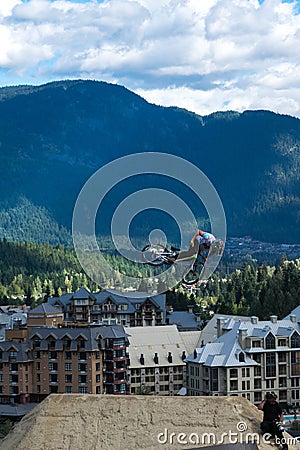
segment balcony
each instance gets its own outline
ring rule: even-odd
[[[114,369],[114,373],[121,373],[125,371],[126,371],[126,367],[121,367],[123,368],[116,368]]]

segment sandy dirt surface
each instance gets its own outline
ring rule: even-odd
[[[278,447],[264,442],[259,430],[262,413],[246,399],[239,397],[168,397],[134,396],[66,395],[55,394],[50,396],[19,422],[0,445],[0,450],[132,450],[136,449],[165,450],[192,449],[214,444],[256,441],[260,450],[272,450]],[[291,448],[300,450],[300,445],[290,445]],[[284,432],[286,437],[292,437]]]

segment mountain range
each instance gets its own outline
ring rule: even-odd
[[[89,80],[56,81],[39,86],[13,86],[0,89],[0,236],[8,239],[56,243],[69,243],[73,208],[82,186],[95,171],[107,163],[122,156],[142,152],[165,152],[182,157],[199,167],[208,177],[215,187],[224,205],[228,228],[228,236],[249,236],[269,242],[298,243],[300,234],[300,119],[263,110],[239,112],[217,112],[204,117],[176,107],[164,107],[151,104],[122,86]],[[120,193],[125,196],[143,187],[148,187],[159,181],[165,189],[169,187],[169,181],[156,179],[152,176],[145,176],[114,188],[104,203],[105,213],[97,225],[99,234],[109,234],[111,216],[120,199]],[[154,216],[150,209],[143,218],[137,218],[133,233],[142,234],[152,229],[155,223],[164,223],[166,228],[175,226],[169,217]],[[206,211],[191,197],[182,185],[179,193],[199,214],[199,218],[207,223]]]

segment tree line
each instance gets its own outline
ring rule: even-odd
[[[0,305],[11,304],[20,305],[26,301],[27,305],[34,306],[52,296],[58,296],[66,292],[74,292],[83,286],[92,291],[117,285],[116,278],[123,273],[141,281],[134,287],[139,290],[152,291],[153,287],[145,282],[145,278],[155,277],[156,270],[145,264],[138,264],[112,252],[107,252],[105,257],[110,266],[115,269],[117,276],[113,281],[105,271],[101,272],[101,285],[96,284],[88,277],[79,264],[75,251],[70,248],[60,245],[39,244],[27,242],[11,242],[3,238],[0,242]],[[268,319],[270,314],[274,314],[282,319],[300,304],[300,259],[289,261],[283,258],[280,264],[273,266],[262,264],[257,266],[253,263],[241,263],[241,267],[227,274],[215,272],[206,283],[201,284],[199,289],[189,292],[179,284],[171,290],[166,290],[167,302],[176,310],[187,310],[189,305],[194,305],[194,310],[200,313],[204,319],[215,313],[245,315],[255,315],[262,319]],[[160,280],[159,290],[163,290],[163,282]]]

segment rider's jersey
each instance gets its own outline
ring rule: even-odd
[[[199,245],[208,243],[210,244],[214,242],[216,240],[215,236],[210,233],[206,232],[201,236],[199,235],[198,234],[197,238]]]

